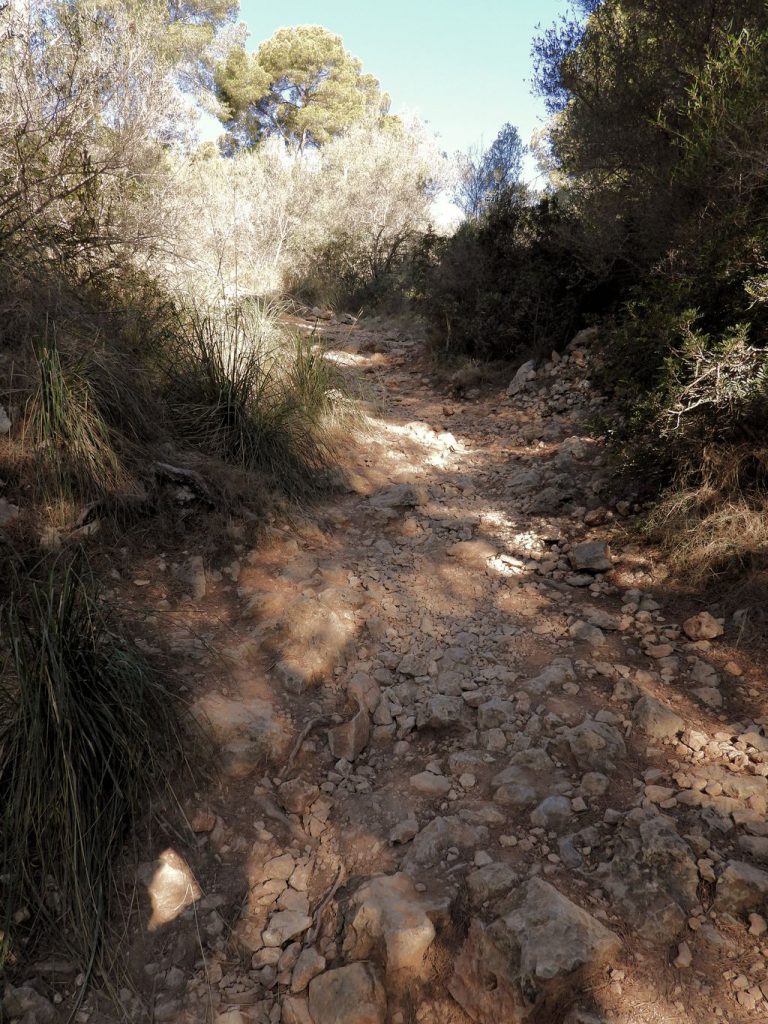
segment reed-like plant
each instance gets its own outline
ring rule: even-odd
[[[154,795],[165,787],[182,760],[182,730],[175,700],[142,658],[106,618],[96,597],[94,581],[82,555],[67,554],[31,571],[16,571],[7,582],[10,597],[2,608],[0,646],[4,659],[0,674],[0,791],[2,798],[0,842],[0,969],[22,949],[27,960],[40,937],[62,941],[70,955],[76,955],[86,971],[97,964],[106,926],[115,857],[130,830],[149,813]]]
[[[188,312],[180,324],[178,341],[169,361],[168,394],[172,425],[180,442],[247,471],[262,472],[291,497],[303,497],[321,488],[334,451],[331,411],[340,388],[334,368],[310,341],[289,335],[277,327],[273,316],[258,307],[217,312]]]

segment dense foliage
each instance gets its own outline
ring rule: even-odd
[[[466,221],[451,238],[426,237],[417,264],[416,287],[421,307],[432,324],[436,342],[448,352],[491,358],[527,357],[565,346],[581,322],[580,309],[589,290],[589,269],[574,258],[574,234],[579,228],[554,195],[534,201],[522,187],[504,190],[481,219]]]

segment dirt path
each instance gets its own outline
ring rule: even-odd
[[[752,667],[728,645],[734,629],[706,616],[681,631],[680,610],[650,591],[649,565],[629,542],[610,555],[603,539],[631,504],[612,494],[603,451],[584,426],[601,405],[582,378],[580,347],[512,388],[451,399],[426,376],[415,341],[387,326],[352,329],[331,324],[323,329],[337,364],[370,387],[374,400],[347,494],[319,508],[311,521],[275,527],[250,551],[232,528],[233,556],[215,566],[195,557],[174,569],[188,597],[156,592],[148,625],[188,679],[197,707],[212,722],[223,750],[223,777],[188,806],[197,846],[175,845],[139,873],[152,899],[133,947],[132,968],[157,1022],[368,1024],[548,1021],[573,1024],[768,1020],[764,903],[768,897],[767,740]],[[129,1017],[144,1019],[138,1000],[124,993]],[[134,585],[157,587],[156,565]]]

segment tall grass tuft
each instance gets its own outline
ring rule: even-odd
[[[91,498],[124,490],[129,482],[129,476],[112,443],[109,428],[99,408],[92,384],[86,373],[84,359],[73,361],[66,366],[55,338],[51,338],[36,347],[37,384],[28,404],[28,421],[41,478],[46,490],[54,490],[57,494]]]
[[[264,473],[290,497],[300,498],[320,489],[334,453],[332,412],[339,385],[335,369],[308,340],[288,336],[277,326],[271,313],[257,307],[219,312],[191,312],[184,318],[170,363],[168,397],[173,423],[179,440],[241,469]]]
[[[2,609],[0,644],[6,660],[0,678],[0,791],[4,808],[0,828],[0,969],[23,949],[26,960],[41,935],[57,935],[86,967],[94,967],[104,937],[115,855],[132,826],[148,811],[152,799],[182,757],[182,734],[174,700],[134,649],[119,636],[105,618],[95,597],[94,582],[81,555],[68,555],[10,581],[12,597]]]

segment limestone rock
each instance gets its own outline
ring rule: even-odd
[[[370,716],[366,707],[359,706],[358,712],[347,722],[328,730],[328,739],[331,752],[336,759],[344,759],[350,762],[354,762],[366,746],[370,738],[371,729]]]
[[[160,854],[158,860],[140,865],[138,871],[139,878],[146,884],[152,908],[152,913],[147,929],[152,932],[174,920],[188,907],[202,897],[202,891],[187,861],[174,850],[169,848]]]
[[[610,571],[613,566],[608,545],[600,541],[586,541],[574,545],[569,556],[571,564],[576,571],[585,571],[594,573]]]
[[[768,903],[768,872],[745,862],[731,860],[717,881],[715,907],[722,912],[736,913],[757,911]]]
[[[24,1022],[30,1021],[36,1024],[48,1024],[56,1019],[55,1007],[32,987],[25,985],[14,987],[9,984],[5,987],[1,1007],[5,1014],[14,1019],[23,1018]]]
[[[684,924],[688,916],[698,905],[699,870],[691,848],[678,834],[673,819],[657,812],[655,808],[636,808],[628,813],[618,831],[614,856],[608,865],[601,866],[600,872],[604,877],[604,887],[629,923],[647,941],[662,943],[671,941]]]
[[[571,753],[581,768],[589,768],[599,771],[614,770],[616,761],[626,756],[626,746],[622,735],[615,727],[608,724],[587,719],[579,725],[568,729],[564,735]]]
[[[306,999],[302,997],[292,995],[284,996],[281,1011],[281,1024],[315,1024],[310,1014],[308,1004]]]
[[[512,397],[524,390],[527,384],[536,379],[535,360],[529,360],[519,367],[507,388],[507,395]]]
[[[206,573],[202,556],[191,556],[185,563],[176,570],[176,574],[181,581],[189,587],[191,595],[194,601],[200,601],[206,595],[207,584]]]
[[[442,817],[438,816],[422,829],[415,838],[403,862],[403,869],[410,872],[414,868],[426,867],[437,862],[447,849],[452,846],[462,849],[470,849],[487,841],[489,834],[487,827],[470,825],[457,816]]]
[[[528,1018],[549,995],[567,986],[569,999],[573,1000],[587,971],[605,963],[618,953],[621,943],[617,936],[545,881],[534,877],[518,893],[516,906],[486,928],[478,919],[472,921],[468,936],[448,987],[451,994],[477,1024],[518,1024]]]
[[[381,700],[381,690],[377,682],[371,677],[361,672],[357,672],[349,681],[347,685],[347,692],[352,699],[357,701],[360,706],[366,707],[371,714],[375,712]]]
[[[5,526],[13,522],[20,515],[20,510],[18,506],[11,503],[4,497],[0,497],[0,526]]]
[[[425,707],[421,708],[417,715],[417,728],[422,729],[444,730],[453,728],[462,722],[465,706],[464,701],[459,697],[455,697],[438,695],[431,698]]]
[[[355,633],[356,624],[354,612],[343,599],[339,592],[334,591],[334,599],[300,595],[288,604],[277,618],[263,627],[271,633],[270,640],[280,651],[277,663],[281,680],[291,692],[300,693],[315,682],[329,676],[346,655],[347,648]]]
[[[309,807],[319,794],[319,788],[315,785],[299,778],[295,778],[282,783],[278,790],[278,796],[281,804],[289,812],[301,815],[305,814]]]
[[[515,703],[498,697],[494,697],[479,706],[478,711],[478,727],[482,730],[502,727],[513,721],[516,715]]]
[[[470,567],[480,568],[496,555],[496,549],[483,539],[476,539],[467,541],[462,541],[452,544],[447,550],[447,554],[461,563]]]
[[[242,777],[263,763],[265,756],[279,757],[286,752],[290,739],[285,721],[278,715],[270,702],[257,697],[231,697],[213,692],[204,695],[192,707],[192,713],[205,729],[210,730],[218,743],[223,747],[226,772],[236,777]]]
[[[544,828],[548,831],[561,832],[567,828],[571,820],[573,814],[570,800],[563,796],[548,796],[531,813],[530,818],[532,825]]]
[[[669,707],[650,695],[644,695],[636,704],[632,713],[633,723],[650,738],[656,740],[672,740],[685,730],[685,721]]]
[[[385,1024],[387,1003],[384,989],[373,966],[365,963],[354,963],[322,974],[312,980],[309,986],[309,1010],[314,1024]]]
[[[418,973],[422,968],[425,955],[435,937],[435,929],[409,876],[403,873],[374,877],[361,886],[351,900],[352,911],[344,942],[344,952],[349,959],[369,959],[377,948],[383,947],[387,972],[403,971]]]
[[[683,629],[688,638],[694,641],[715,639],[723,635],[724,631],[723,626],[708,611],[703,611],[689,618],[683,624]]]
[[[398,822],[391,830],[389,836],[390,841],[394,844],[403,844],[411,841],[419,833],[419,828],[418,821],[413,817]]]
[[[555,659],[539,673],[534,677],[524,682],[521,687],[529,694],[539,696],[550,690],[554,686],[559,686],[568,681],[572,681],[576,678],[572,662],[567,658],[560,657]]]
[[[293,969],[291,980],[291,992],[295,994],[304,991],[310,983],[312,979],[324,971],[326,964],[325,958],[314,949],[310,947],[300,953]]]
[[[428,494],[424,488],[409,484],[396,484],[379,491],[369,498],[369,504],[373,507],[379,509],[391,509],[407,507],[414,507],[425,504],[429,499]]]
[[[452,787],[451,780],[441,775],[437,775],[428,771],[427,770],[410,777],[410,785],[416,791],[424,795],[434,797],[442,797],[446,796]]]
[[[268,947],[280,946],[291,939],[304,933],[312,925],[312,918],[307,915],[297,911],[278,911],[271,916],[267,927],[262,934],[263,945]]]
[[[479,905],[490,899],[505,896],[512,888],[518,879],[518,875],[506,864],[493,862],[473,871],[466,877],[472,903]]]

